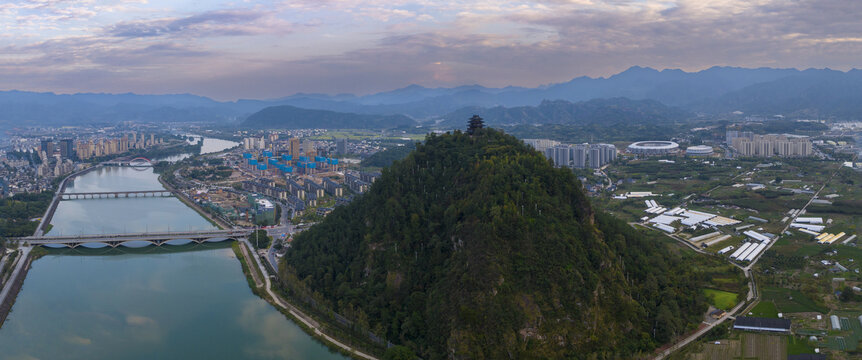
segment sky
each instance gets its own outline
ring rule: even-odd
[[[0,9],[0,90],[51,91],[61,93],[90,92],[158,94],[191,93],[222,100],[278,98],[299,92],[367,94],[417,84],[433,88],[477,84],[491,87],[532,86],[563,82],[579,76],[608,76],[634,65],[695,71],[715,66],[819,68],[846,70],[860,67],[862,51],[862,0],[551,0],[529,1],[371,0],[223,1],[177,0],[1,0]]]

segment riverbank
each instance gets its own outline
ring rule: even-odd
[[[367,360],[378,360],[378,358],[358,350],[336,339],[323,331],[321,324],[300,310],[273,291],[273,285],[270,280],[269,274],[262,264],[252,247],[247,240],[240,240],[235,244],[234,251],[241,264],[250,288],[254,294],[268,302],[311,336],[333,350],[356,359]],[[227,223],[207,212],[198,205],[186,197],[163,178],[163,174],[158,177],[158,181],[184,203],[210,222],[222,228],[232,228]]]
[[[30,255],[30,247],[23,247],[18,250],[22,253],[16,259],[16,263],[13,271],[7,282],[0,293],[0,328],[3,325],[15,302],[16,297],[22,286],[33,259]]]
[[[34,236],[42,236],[50,230],[49,226],[60,200],[60,196],[64,193],[69,180],[88,173],[102,166],[101,164],[97,164],[72,173],[68,175],[60,182],[48,208],[40,221]]]
[[[262,295],[259,290],[264,284],[262,280],[263,276],[256,268],[250,267],[251,261],[248,250],[244,244],[236,240],[231,246],[234,253],[241,264],[242,270],[246,277],[249,286],[254,294],[264,299],[263,293]]]
[[[264,285],[261,290],[265,290],[265,295],[253,290],[256,294],[273,306],[307,333],[334,351],[358,360],[379,360],[378,358],[358,350],[336,339],[323,331],[320,323],[295,306],[290,303],[273,291],[273,285],[268,276],[264,276]],[[256,256],[249,256],[244,260],[253,265],[262,273],[266,272]],[[246,240],[241,240],[239,246],[252,248],[250,243]],[[250,287],[254,280],[249,279]]]
[[[161,175],[157,179],[165,189],[171,191],[172,194],[184,204],[196,212],[213,225],[220,229],[230,229],[233,227],[219,219],[212,216],[197,204],[189,199],[181,192],[165,181]]]

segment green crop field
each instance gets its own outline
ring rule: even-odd
[[[802,338],[797,338],[790,335],[787,347],[787,351],[788,355],[809,354],[814,353],[814,347],[806,340]]]
[[[712,289],[703,289],[704,294],[709,300],[712,305],[719,309],[728,310],[734,307],[737,303],[737,294],[735,294],[730,292]]]
[[[762,288],[763,300],[774,302],[774,304],[780,312],[792,313],[797,312],[814,312],[827,313],[829,309],[816,303],[811,299],[800,291],[782,288],[772,287]]]
[[[756,317],[777,318],[778,311],[775,304],[773,302],[764,300],[757,304],[751,311],[751,315]]]

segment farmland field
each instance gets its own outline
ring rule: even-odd
[[[730,292],[712,289],[703,289],[704,294],[709,300],[711,304],[720,309],[728,310],[734,307],[737,303],[737,294],[732,293]]]
[[[779,317],[777,315],[778,312],[774,303],[773,302],[764,300],[757,304],[751,311],[751,316],[758,317],[775,318]]]
[[[783,360],[787,358],[787,336],[770,335],[747,333],[742,338],[742,353],[743,358],[756,358],[762,360]]]
[[[762,290],[764,300],[772,301],[780,312],[792,313],[797,312],[812,312],[827,313],[828,309],[817,304],[803,293],[797,290],[772,287],[765,287]]]

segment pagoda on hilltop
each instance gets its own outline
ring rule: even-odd
[[[469,135],[473,135],[475,131],[475,130],[480,129],[484,127],[484,123],[482,118],[477,115],[474,114],[468,121],[468,125],[467,132]]]

